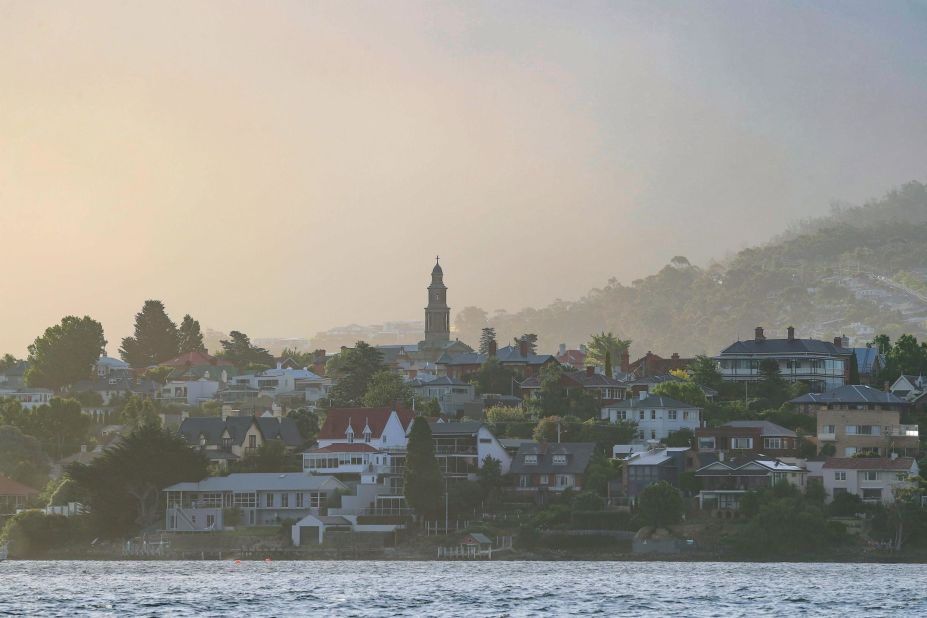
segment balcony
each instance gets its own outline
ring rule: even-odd
[[[817,435],[817,439],[820,441],[829,441],[831,442],[836,441],[836,433],[829,433],[819,432]]]
[[[898,426],[892,426],[888,428],[887,435],[894,437],[906,437],[919,438],[919,429],[918,425],[900,425]]]
[[[435,447],[435,455],[477,455],[478,451],[476,446],[445,446],[439,445]]]

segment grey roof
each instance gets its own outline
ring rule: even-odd
[[[812,355],[835,356],[845,356],[853,353],[853,348],[838,347],[831,342],[812,339],[785,339],[766,339],[758,342],[754,339],[735,342],[723,350],[720,355]]]
[[[522,444],[514,458],[510,470],[513,473],[565,473],[580,474],[584,472],[594,453],[595,443],[541,443],[531,442]],[[553,465],[553,458],[554,454],[566,454],[567,458],[566,464]],[[524,464],[525,455],[536,455],[538,464]]]
[[[151,380],[145,379],[141,379],[137,381],[133,378],[119,377],[121,378],[101,378],[93,380],[82,380],[78,382],[71,387],[71,391],[76,392],[106,392],[111,391],[141,393],[152,393],[158,390],[159,385]],[[112,384],[109,380],[113,380]]]
[[[470,533],[469,536],[481,544],[492,544],[492,540],[489,537],[482,533]]]
[[[809,393],[793,399],[788,403],[797,404],[818,404],[843,403],[851,404],[874,403],[898,405],[906,404],[906,401],[889,392],[882,391],[865,385],[846,385],[824,393]]]
[[[668,408],[691,409],[698,407],[688,403],[682,402],[666,396],[649,394],[645,399],[635,398],[625,400],[606,406],[609,409],[635,409]]]
[[[721,426],[723,427],[746,428],[760,428],[762,437],[797,437],[795,432],[769,421],[761,420],[741,420],[737,421],[731,421]]]
[[[499,443],[506,449],[518,449],[522,444],[529,443],[533,443],[534,441],[530,439],[522,438],[498,438]]]
[[[552,360],[556,363],[556,358],[552,355],[541,355],[529,353],[527,356],[523,356],[517,347],[512,346],[505,346],[497,350],[495,358],[500,364],[511,363],[534,365],[541,365]],[[483,363],[487,360],[488,356],[477,352],[468,352],[451,356],[452,355],[445,354],[435,362],[439,364],[450,365],[478,365]]]
[[[420,379],[413,380],[408,384],[414,388],[428,386],[471,386],[469,383],[456,379],[445,376],[441,376],[429,381],[420,380]]]
[[[462,422],[440,422],[431,423],[430,427],[433,435],[454,435],[458,434],[475,435],[484,424],[477,421],[464,421]]]
[[[218,445],[224,431],[228,429],[233,442],[240,445],[244,440],[247,432],[255,420],[265,439],[279,439],[288,447],[298,447],[304,442],[293,419],[287,418],[272,418],[244,416],[231,416],[224,420],[220,417],[189,417],[182,422],[178,433],[191,445],[199,445],[201,435],[205,436],[208,445]]]
[[[801,467],[785,463],[779,460],[761,456],[756,457],[733,458],[722,461],[720,460],[714,461],[696,470],[696,476],[765,476],[772,472],[778,471],[787,472],[799,472],[804,471]],[[760,468],[756,469],[750,464],[758,464]]]
[[[856,356],[858,371],[863,374],[868,374],[873,370],[873,366],[877,360],[880,367],[885,367],[885,356],[879,353],[877,348],[871,347],[856,347],[852,349]]]
[[[167,487],[164,491],[216,492],[221,491],[272,491],[303,490],[316,491],[328,489],[346,489],[345,485],[332,476],[323,476],[300,473],[237,473],[222,477],[209,477],[198,482],[182,482]]]

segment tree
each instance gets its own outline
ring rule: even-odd
[[[527,345],[527,350],[528,354],[535,354],[537,349],[537,344],[538,336],[533,333],[526,333],[514,339],[514,346],[518,349],[523,342]]]
[[[759,374],[760,380],[757,386],[757,391],[759,396],[765,398],[771,406],[777,407],[783,403],[788,395],[788,385],[782,377],[778,361],[774,359],[765,359],[759,363]]]
[[[425,403],[418,407],[422,414],[426,415],[432,418],[435,418],[440,416],[442,412],[440,404],[437,398],[431,398],[425,402]]]
[[[474,385],[477,395],[490,393],[499,394],[514,394],[514,381],[515,375],[512,370],[502,366],[496,358],[488,358],[481,366],[478,372],[466,376],[468,382]]]
[[[700,386],[692,381],[672,380],[659,383],[651,390],[651,394],[665,396],[693,406],[704,408],[709,404]]]
[[[657,528],[665,527],[679,522],[684,514],[684,505],[682,497],[678,490],[666,481],[661,481],[645,488],[638,497],[638,508],[641,519],[648,525]]]
[[[44,404],[33,410],[28,416],[28,427],[23,429],[38,439],[47,453],[56,459],[60,459],[70,454],[78,451],[81,445],[86,443],[91,422],[90,418],[82,413],[80,402],[73,399],[63,399],[55,397],[48,404]]]
[[[556,364],[551,364],[542,368],[540,374],[540,387],[536,396],[528,404],[538,417],[558,415],[568,415],[575,416],[582,420],[597,417],[600,409],[600,402],[583,388],[575,385],[571,387],[565,386],[563,382],[563,368]]]
[[[422,417],[416,417],[409,435],[404,476],[405,496],[408,503],[420,516],[432,516],[437,513],[441,497],[442,473],[434,453],[434,448],[431,430],[426,420]]]
[[[296,424],[300,434],[306,444],[315,440],[320,429],[320,422],[317,414],[311,411],[304,409],[298,409],[287,412],[287,417],[293,419]]]
[[[455,330],[459,338],[463,341],[476,341],[480,336],[481,329],[488,325],[488,316],[486,311],[480,308],[472,306],[467,306],[457,313],[455,320]]]
[[[698,355],[693,359],[688,368],[691,373],[691,378],[693,382],[716,390],[720,389],[722,384],[722,377],[716,361],[704,355]]]
[[[206,349],[199,322],[187,314],[184,317],[178,330],[178,352],[182,354],[196,351],[205,353]]]
[[[405,408],[411,408],[413,395],[410,387],[402,379],[400,375],[389,369],[383,369],[372,376],[368,384],[367,389],[363,397],[363,406],[370,407],[394,406]]]
[[[231,331],[228,340],[219,340],[222,350],[218,355],[239,367],[246,368],[250,366],[259,371],[275,366],[275,359],[266,349],[252,345],[249,336],[239,331]]]
[[[65,316],[59,325],[51,326],[29,346],[29,359],[30,366],[25,375],[26,382],[33,387],[43,387],[57,390],[81,380],[89,377],[93,365],[100,356],[105,353],[106,341],[104,337],[102,325],[89,317]]]
[[[890,352],[891,348],[891,341],[889,336],[885,334],[880,334],[874,338],[873,343],[877,348],[880,354],[886,355]]]
[[[621,466],[620,462],[607,458],[601,452],[597,452],[592,456],[585,472],[584,488],[601,496],[608,495],[608,482],[621,478]],[[598,510],[596,509],[577,509],[580,510]]]
[[[14,356],[12,354],[6,353],[0,359],[0,371],[4,371],[17,365],[20,361]]]
[[[496,333],[494,328],[490,327],[486,327],[482,329],[479,347],[479,354],[488,355],[490,351],[490,347],[491,343],[496,341]]]
[[[135,428],[150,425],[159,425],[160,421],[156,404],[148,397],[143,398],[139,396],[133,395],[127,401],[119,417],[123,423],[131,428]]]
[[[163,430],[152,424],[146,424],[134,430],[119,443],[106,449],[101,456],[88,464],[75,463],[67,467],[67,474],[76,483],[84,505],[88,508],[92,524],[97,534],[107,538],[123,538],[157,522],[160,513],[161,493],[165,487],[180,482],[195,482],[207,477],[207,460],[201,450],[189,448],[184,440],[168,430]]]
[[[612,363],[612,355],[610,350],[606,351],[604,366],[604,372],[606,376],[610,377],[614,376],[613,372]]]
[[[329,374],[337,380],[330,392],[330,396],[333,406],[355,406],[362,405],[363,400],[373,376],[383,369],[382,352],[362,341],[358,341],[354,348],[345,348],[341,353],[334,375]]]
[[[268,440],[258,448],[254,454],[245,457],[241,460],[230,465],[230,471],[234,473],[300,472],[302,467],[286,452],[285,446],[281,440]]]
[[[690,447],[694,446],[694,434],[692,430],[688,428],[681,428],[681,429],[671,432],[665,441],[665,445],[668,447]]]
[[[48,478],[49,466],[49,461],[38,440],[30,435],[25,435],[19,428],[9,425],[0,425],[0,474],[8,477],[25,485],[36,488],[44,486]]]
[[[482,498],[484,502],[491,504],[495,503],[499,498],[504,484],[501,465],[500,461],[490,456],[486,456],[483,461],[481,466],[478,471],[478,481],[482,491]]]
[[[123,338],[120,350],[120,357],[134,368],[141,368],[161,363],[178,355],[179,349],[179,334],[176,324],[167,316],[163,302],[157,300],[146,300],[140,312],[135,315],[134,336]]]
[[[587,350],[586,355],[586,364],[590,366],[605,367],[607,356],[613,361],[620,358],[629,348],[632,340],[622,340],[609,331],[591,335],[589,340],[586,345]],[[613,377],[613,374],[606,372],[609,377]]]

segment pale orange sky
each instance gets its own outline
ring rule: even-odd
[[[777,234],[793,219],[826,211],[830,199],[864,200],[927,173],[927,11],[922,4],[840,3],[344,2],[0,2],[0,245],[6,258],[0,299],[0,351],[22,356],[33,338],[66,314],[89,315],[103,322],[113,355],[145,298],[161,298],[176,321],[189,312],[206,327],[243,330],[253,337],[305,337],[338,324],[421,318],[433,255],[441,253],[453,308],[513,309],[579,296],[613,276],[625,282],[653,271],[679,253],[699,263]]]

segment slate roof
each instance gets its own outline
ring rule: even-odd
[[[874,363],[878,361],[880,367],[884,367],[885,363],[885,356],[879,353],[877,348],[871,347],[856,347],[852,349],[856,356],[858,371],[862,374],[868,374],[872,372]]]
[[[167,487],[164,491],[213,492],[222,491],[272,491],[301,490],[316,491],[332,488],[346,489],[345,485],[333,477],[298,473],[234,473],[224,477],[209,477],[198,482],[182,482]]]
[[[679,401],[669,397],[661,395],[648,394],[643,400],[638,397],[624,400],[605,406],[609,409],[618,409],[625,410],[636,409],[669,408],[690,409],[697,408],[697,406]]]
[[[779,355],[784,356],[797,355],[845,356],[853,353],[852,348],[839,347],[831,342],[813,339],[795,339],[791,340],[786,339],[765,339],[759,342],[754,339],[735,342],[723,350],[719,355]]]
[[[581,474],[585,471],[594,453],[595,443],[546,443],[528,442],[522,444],[513,459],[510,471],[515,474],[524,473],[558,473]],[[567,464],[553,464],[553,458],[555,454],[567,454]],[[525,464],[525,455],[536,455],[538,464]]]
[[[761,420],[757,421],[747,420],[742,420],[738,421],[731,421],[722,425],[722,427],[745,428],[759,428],[761,432],[761,437],[798,437],[795,432],[769,421]]]
[[[714,476],[764,476],[774,471],[791,472],[800,472],[804,470],[798,466],[787,464],[778,460],[761,457],[748,457],[746,458],[735,458],[714,461],[698,469],[695,475]],[[762,469],[753,469],[750,464],[758,464]]]
[[[360,407],[358,408],[333,408],[328,410],[325,421],[318,435],[318,439],[332,439],[341,440],[345,438],[349,423],[353,430],[354,435],[360,438],[363,434],[365,426],[369,426],[372,439],[380,439],[393,410],[389,407],[369,408]],[[408,429],[415,417],[415,413],[407,410],[395,410],[404,429]]]
[[[224,420],[220,417],[189,417],[182,422],[178,431],[189,445],[199,445],[201,435],[205,436],[208,445],[219,445],[224,432],[227,428],[234,443],[242,445],[246,434],[255,421],[265,440],[280,439],[287,447],[298,447],[304,442],[293,419],[287,418],[237,416],[231,416]]]
[[[497,350],[495,359],[501,364],[515,364],[542,365],[550,361],[556,362],[556,358],[552,355],[541,355],[529,353],[527,356],[523,356],[517,347],[511,346],[505,346]],[[475,352],[468,352],[451,356],[446,354],[437,360],[437,364],[450,365],[480,365],[486,361],[489,356]]]
[[[899,405],[906,404],[906,401],[889,392],[887,392],[864,385],[846,385],[824,393],[809,393],[793,399],[788,402],[794,404],[829,404],[833,403],[862,404],[874,403]]]
[[[71,387],[71,392],[104,392],[108,391],[121,392],[144,393],[153,393],[159,389],[159,385],[151,380],[143,379],[137,380],[133,378],[119,377],[121,378],[100,378],[93,380],[80,380]],[[113,380],[112,384],[109,380]]]
[[[901,457],[895,459],[885,458],[874,458],[860,457],[858,458],[829,458],[824,464],[823,468],[828,469],[871,470],[881,470],[904,471],[910,470],[915,461],[913,458]]]
[[[461,380],[456,379],[445,376],[441,376],[429,381],[419,379],[413,380],[408,384],[413,388],[427,386],[470,386],[470,384]]]
[[[464,421],[462,422],[435,422],[430,424],[431,431],[433,436],[438,435],[475,435],[484,424],[477,421]]]

